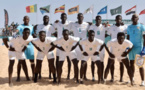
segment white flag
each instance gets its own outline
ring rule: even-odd
[[[84,14],[89,13],[93,13],[93,7],[94,9],[93,4],[91,7],[86,10],[85,10]]]

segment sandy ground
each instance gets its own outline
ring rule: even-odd
[[[119,69],[119,65],[118,61],[116,61],[115,66],[115,79],[114,83],[111,83],[109,82],[110,78],[110,73],[108,76],[107,80],[108,80],[106,85],[102,84],[97,84],[97,82],[98,81],[93,82],[91,81],[92,77],[91,72],[91,62],[89,59],[88,61],[87,78],[89,79],[88,81],[84,81],[84,84],[76,84],[73,79],[72,79],[74,75],[73,70],[73,66],[72,64],[71,71],[71,80],[66,80],[67,74],[67,62],[65,61],[63,68],[62,79],[62,83],[58,85],[59,84],[52,84],[52,80],[48,79],[48,73],[49,75],[48,68],[48,64],[46,58],[44,59],[42,69],[42,79],[37,82],[39,83],[33,83],[33,81],[26,81],[24,74],[24,73],[21,69],[21,80],[20,82],[16,82],[17,69],[17,65],[18,61],[16,59],[13,72],[13,82],[14,86],[13,87],[9,87],[8,82],[8,66],[9,62],[8,55],[8,50],[4,47],[6,46],[0,46],[0,90],[65,90],[63,89],[70,90],[105,90],[123,90],[121,89],[130,90],[137,90],[135,89],[141,90],[145,90],[145,87],[140,87],[141,80],[140,77],[138,67],[136,67],[135,76],[135,86],[131,86],[126,84],[126,83],[129,79],[125,68],[124,77],[124,82],[119,82],[120,73]],[[30,78],[32,75],[30,65],[29,59],[28,61],[27,59],[27,64]],[[97,79],[97,68],[95,65],[95,77],[97,81]],[[107,60],[107,56],[106,54],[105,61],[105,68],[106,66]],[[79,62],[79,66],[80,68],[80,64]]]

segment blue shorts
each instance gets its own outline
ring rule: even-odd
[[[129,53],[129,60],[135,60],[135,58],[136,54],[140,54],[142,50],[143,47],[133,47],[131,51]]]
[[[25,52],[26,59],[30,59],[34,60],[34,48],[32,44],[33,43],[29,43],[29,44],[26,49]]]

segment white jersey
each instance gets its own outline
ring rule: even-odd
[[[74,44],[80,40],[80,38],[71,36],[69,36],[69,38],[66,42],[66,39],[65,41],[63,37],[59,38],[58,40],[54,41],[54,44],[57,45],[62,46],[65,51],[66,52],[70,52]]]
[[[53,26],[49,25],[40,24],[37,26],[36,33],[38,36],[40,31],[45,31],[46,33],[46,37],[51,37],[51,34],[55,33],[55,30]]]
[[[128,47],[131,48],[133,47],[133,44],[128,40],[126,38],[122,44],[119,44],[117,39],[115,39],[117,38],[113,39],[107,43],[107,47],[110,48],[111,48],[112,55],[113,54],[114,54],[116,58],[120,59],[122,54],[124,53],[122,52],[125,52]]]
[[[10,45],[11,47],[12,45],[13,49],[14,47],[17,52],[22,52],[22,49],[27,45],[33,40],[33,37],[30,35],[26,41],[25,39],[24,41],[23,36],[18,36],[14,38],[9,38],[10,40]]]
[[[70,30],[71,29],[71,25],[70,22],[66,21],[65,24],[62,24],[62,22],[54,23],[53,26],[57,32],[57,38],[63,37],[62,34],[63,30],[66,29]]]
[[[41,49],[44,54],[47,54],[49,49],[53,46],[49,45],[52,44],[50,43],[56,40],[56,38],[54,37],[46,37],[44,42],[41,42],[39,38],[36,39],[32,41],[35,45]]]
[[[87,37],[87,31],[89,28],[89,24],[85,22],[81,23],[83,24],[76,23],[72,23],[71,27],[71,31],[72,30],[75,37],[79,37],[83,39]]]
[[[84,51],[88,53],[89,55],[93,56],[93,55],[97,50],[98,52],[98,46],[99,48],[102,44],[103,45],[104,42],[101,40],[96,38],[95,37],[93,42],[91,42],[89,41],[88,38],[80,41],[80,45],[82,45]]]
[[[126,25],[120,26],[119,27],[115,25],[112,25],[108,30],[107,32],[110,36],[111,34],[111,39],[117,38],[117,34],[120,32],[122,32],[126,33],[127,27]]]
[[[95,33],[95,38],[102,39],[100,40],[105,41],[105,33],[106,29],[101,23],[99,26],[93,25],[90,26],[89,30],[93,30]]]

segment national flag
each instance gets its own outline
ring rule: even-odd
[[[101,14],[107,14],[107,6],[105,6],[105,7],[101,9],[98,13],[98,15]]]
[[[139,15],[145,14],[145,9],[141,11]]]
[[[29,6],[26,7],[26,12],[28,13],[32,13],[37,12],[37,4]]]
[[[5,21],[5,25],[4,23],[5,26],[9,24],[8,23],[9,19],[7,10],[4,9],[4,13]]]
[[[126,15],[128,15],[136,13],[136,4],[135,6],[131,8],[126,11],[125,12]]]
[[[55,13],[64,13],[65,11],[65,5],[63,5],[55,9]]]
[[[78,13],[79,11],[79,5],[74,7],[73,7],[69,9],[68,10],[68,15],[75,14],[73,13]]]
[[[94,10],[93,4],[92,6],[85,10],[84,14],[89,13],[93,13],[93,8]]]
[[[46,5],[48,6],[40,7],[40,11],[42,14],[47,13],[51,12],[50,11],[50,5]]]
[[[120,6],[116,8],[110,10],[111,15],[120,14],[122,13],[122,6]]]

